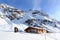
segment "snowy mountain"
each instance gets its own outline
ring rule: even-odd
[[[41,28],[42,27],[46,30],[47,30],[51,32],[60,32],[60,22],[52,18],[47,14],[43,11],[39,10],[32,10],[26,11],[20,10],[6,4],[0,4],[0,30],[5,31],[14,31],[14,27],[18,27],[20,31],[24,31],[24,29],[26,29],[28,27],[34,27]]]

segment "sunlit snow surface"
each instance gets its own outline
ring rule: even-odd
[[[24,33],[20,32],[16,33],[12,32],[4,32],[0,31],[0,38],[1,36],[0,40],[60,40],[60,33],[56,33],[44,34],[36,34]]]
[[[19,30],[24,31],[24,29],[25,29],[29,26],[22,24],[16,24],[11,22],[8,18],[4,19],[0,18],[0,31],[14,31],[14,27],[17,27]]]

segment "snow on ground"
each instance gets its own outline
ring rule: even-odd
[[[22,32],[14,33],[13,31],[15,30],[12,28],[17,27],[18,27],[20,31],[25,31],[23,30],[29,26],[22,24],[18,24],[10,23],[12,22],[8,19],[7,18],[5,19],[0,18],[0,40],[60,40],[60,33],[52,33],[48,34],[50,33],[46,34],[38,34],[28,33]],[[54,32],[58,31],[59,30],[60,32],[60,30],[56,28],[56,29],[52,27],[49,26],[49,30],[50,29]],[[48,24],[46,27],[48,28]],[[10,32],[11,30],[12,32]],[[53,30],[54,29],[56,30]],[[3,30],[3,31],[2,32],[2,30]]]
[[[19,33],[21,32],[16,33],[12,32],[4,32],[0,31],[0,40],[60,40],[60,33],[52,33],[48,34],[50,33],[46,34],[38,34],[26,33],[21,33],[23,32]]]
[[[8,32],[0,32],[0,36],[1,38],[0,39],[3,40],[44,40],[44,36],[39,34],[34,34],[24,33],[20,33]]]
[[[16,24],[10,21],[8,18],[4,19],[0,18],[0,31],[14,31],[14,27],[16,27],[20,30],[18,31],[24,31],[24,28],[25,30],[28,26],[24,24],[19,23],[21,24]]]
[[[0,30],[6,31],[10,29],[11,28],[11,24],[8,24],[4,19],[0,18]],[[8,20],[7,19],[7,21],[8,21]]]
[[[45,30],[49,30],[51,32],[56,33],[60,33],[60,29],[53,27],[49,25],[47,25],[47,26],[43,24],[47,29]]]
[[[24,31],[28,26],[23,24],[15,24],[13,23],[13,28],[16,27],[18,28],[19,31]],[[13,29],[13,30],[15,30]]]

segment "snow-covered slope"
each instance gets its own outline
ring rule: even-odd
[[[37,28],[43,27],[47,30],[51,32],[60,32],[60,22],[52,18],[47,14],[43,11],[39,10],[33,10],[25,11],[17,9],[6,4],[0,4],[0,30],[4,30],[9,31],[7,30],[12,31],[14,31],[14,27],[18,27],[20,31],[25,31],[23,30],[30,26],[33,27],[39,27]],[[3,21],[2,22],[2,20],[3,20]],[[5,30],[5,28],[6,28],[6,29]]]

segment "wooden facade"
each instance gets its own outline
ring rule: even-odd
[[[24,31],[28,33],[39,33],[37,34],[46,33],[52,33],[42,28],[39,28],[29,27],[24,30]],[[16,27],[14,27],[14,32],[18,32],[18,28]]]
[[[25,32],[32,33],[46,33],[47,31],[45,29],[39,28],[40,29],[32,27],[28,27],[28,28],[24,30]]]

